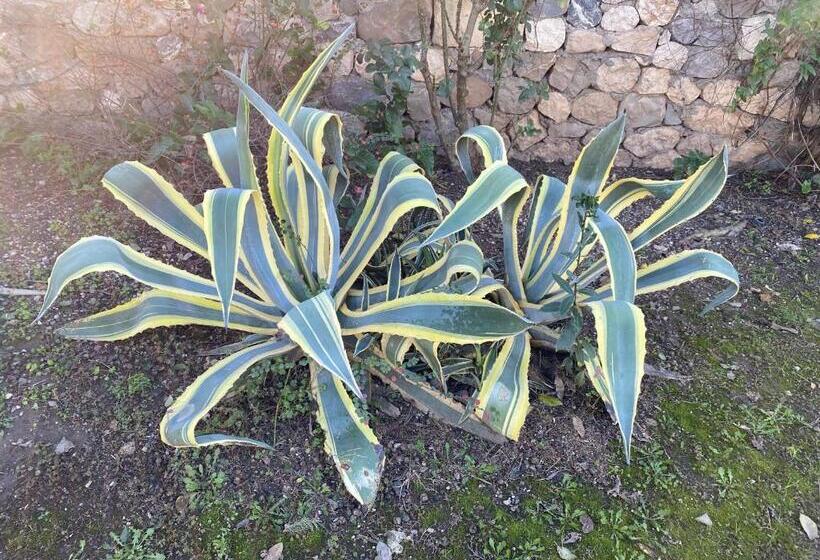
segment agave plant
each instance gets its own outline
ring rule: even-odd
[[[152,328],[186,324],[218,326],[249,333],[242,341],[221,349],[230,353],[208,368],[172,404],[159,425],[163,442],[175,447],[239,444],[271,449],[264,441],[231,435],[198,433],[197,425],[251,365],[263,359],[296,351],[308,357],[312,389],[326,445],[349,492],[364,505],[375,501],[385,453],[353,401],[363,399],[362,378],[355,375],[349,357],[388,353],[395,359],[417,339],[438,343],[483,343],[516,335],[530,326],[528,319],[483,298],[482,255],[475,244],[459,236],[440,237],[427,264],[402,280],[402,265],[413,258],[413,251],[395,252],[383,285],[360,284],[363,272],[401,217],[421,207],[440,217],[443,211],[434,189],[416,164],[399,153],[388,154],[382,161],[347,243],[342,247],[337,205],[349,183],[343,162],[341,122],[337,115],[301,106],[319,74],[344,41],[349,29],[323,51],[298,82],[277,112],[247,84],[247,56],[238,75],[225,73],[240,91],[236,126],[203,135],[210,158],[223,187],[207,191],[201,205],[193,205],[156,172],[137,162],[120,163],[105,174],[102,185],[139,218],[210,263],[211,278],[202,277],[157,261],[108,237],[88,237],[77,242],[55,260],[39,320],[69,282],[92,272],[116,271],[151,287],[132,301],[65,326],[58,331],[67,337],[101,341],[122,340]],[[481,434],[484,429],[474,418],[465,419],[457,403],[410,379],[399,379],[391,367],[370,368],[420,406],[445,420]],[[273,213],[263,199],[249,142],[249,117],[252,104],[273,128],[267,146],[267,186]],[[370,343],[381,337],[381,350]]]
[[[536,323],[527,331],[509,337],[485,362],[482,382],[475,400],[475,413],[486,423],[513,440],[517,439],[529,406],[527,373],[531,344],[567,350],[573,347],[582,325],[581,310],[591,313],[597,333],[597,355],[592,347],[575,346],[591,382],[620,428],[627,461],[641,382],[645,367],[645,328],[643,312],[635,304],[635,297],[706,277],[716,277],[732,283],[704,308],[704,313],[731,299],[739,290],[739,277],[732,264],[719,254],[703,249],[683,251],[638,269],[635,254],[667,231],[703,212],[719,195],[727,177],[728,154],[726,148],[684,180],[669,181],[627,178],[606,185],[624,130],[625,118],[623,114],[600,132],[581,152],[566,183],[546,175],[538,177],[528,215],[522,261],[517,226],[522,211],[533,189],[508,163],[503,140],[495,129],[485,126],[474,127],[457,141],[457,155],[469,185],[466,193],[420,246],[437,242],[471,225],[497,207],[503,226],[505,290],[493,292],[500,302]],[[657,197],[663,204],[629,233],[614,219],[631,204],[648,197]],[[476,176],[470,157],[471,146],[479,152],[484,169]],[[597,245],[603,254],[593,260]],[[560,331],[553,326],[563,321]]]

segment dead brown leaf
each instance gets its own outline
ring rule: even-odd
[[[582,420],[577,416],[572,416],[572,423],[575,430],[579,437],[583,439],[585,436],[585,427]]]

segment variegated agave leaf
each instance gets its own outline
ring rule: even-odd
[[[153,328],[187,324],[221,326],[245,333],[244,340],[213,351],[223,356],[194,381],[172,404],[159,426],[163,441],[178,448],[222,444],[269,446],[259,440],[225,434],[198,434],[198,423],[257,361],[290,352],[308,356],[320,424],[326,432],[326,447],[351,495],[366,505],[374,502],[385,456],[370,427],[357,415],[353,399],[364,395],[353,371],[344,337],[362,335],[354,351],[361,355],[378,338],[396,361],[416,339],[448,343],[495,341],[524,332],[531,324],[526,317],[483,299],[480,251],[471,242],[455,243],[448,237],[440,260],[403,278],[397,251],[385,286],[372,286],[372,298],[352,289],[401,217],[420,207],[440,216],[439,198],[414,162],[399,154],[387,154],[348,242],[342,248],[337,202],[347,186],[347,172],[343,164],[341,120],[331,113],[301,106],[320,73],[349,34],[349,29],[329,45],[300,79],[278,112],[248,85],[247,57],[243,58],[239,76],[225,72],[239,90],[236,126],[204,134],[205,144],[221,187],[207,192],[201,205],[193,205],[158,173],[136,162],[121,163],[107,172],[102,182],[112,195],[154,228],[209,262],[211,278],[205,278],[152,259],[112,239],[101,237],[82,238],[56,259],[39,320],[69,282],[90,273],[112,271],[129,276],[151,288],[131,301],[65,326],[59,331],[66,336],[94,340],[121,340]],[[268,187],[274,211],[269,212],[263,199],[249,140],[250,106],[259,111],[272,128],[267,155]],[[436,293],[436,288],[456,278],[461,289]],[[453,408],[447,403],[444,417],[451,420]]]

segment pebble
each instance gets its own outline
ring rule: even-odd
[[[63,436],[60,441],[56,445],[54,449],[55,454],[61,455],[66,453],[75,447],[74,443]]]

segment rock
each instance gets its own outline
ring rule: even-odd
[[[450,24],[447,28],[447,43],[449,47],[455,47],[458,43],[457,39],[453,34],[452,29],[459,29],[462,33],[467,27],[473,4],[472,0],[461,0],[461,2],[446,1],[445,5]],[[442,22],[441,13],[441,6],[439,0],[434,0],[433,9],[435,16],[433,20],[433,45],[443,46]],[[476,26],[471,36],[470,47],[475,48],[481,48],[484,41],[483,32]],[[415,15],[417,9],[415,1],[409,0],[396,1],[392,0],[394,3],[410,5]],[[388,26],[395,22],[400,25],[403,20],[388,20],[381,23]],[[460,4],[461,11],[457,12]]]
[[[749,113],[756,115],[765,115],[783,121],[787,120],[790,106],[790,99],[783,92],[780,88],[764,88],[746,101],[739,104],[740,109]]]
[[[729,161],[730,165],[738,165],[742,164],[748,166],[752,165],[756,168],[766,170],[770,170],[774,168],[782,169],[782,162],[774,161],[769,160],[769,150],[765,142],[758,140],[747,140],[735,148],[729,150]]]
[[[533,19],[559,17],[566,13],[568,6],[567,0],[537,0],[529,6],[528,12]]]
[[[637,10],[631,6],[625,5],[623,6],[617,6],[605,12],[601,21],[601,26],[604,30],[611,31],[626,31],[634,28],[638,25],[640,18]]]
[[[54,448],[54,453],[57,455],[61,455],[66,453],[75,448],[75,444],[63,436]]]
[[[606,48],[602,35],[592,30],[587,30],[582,29],[571,31],[567,36],[565,49],[567,53],[603,52]]]
[[[393,555],[391,549],[385,542],[379,541],[376,546],[376,556],[375,560],[391,560]]]
[[[120,447],[118,454],[122,456],[129,456],[134,454],[136,450],[135,442],[133,440],[127,442]]]
[[[674,166],[674,161],[679,157],[677,151],[670,149],[641,160],[640,165],[648,168],[657,169],[672,169]]]
[[[646,157],[660,151],[668,151],[673,149],[680,139],[681,135],[679,131],[672,127],[655,127],[628,134],[623,143],[624,148],[637,157]]]
[[[636,7],[642,22],[647,25],[651,25],[664,26],[671,22],[678,9],[679,0],[637,0]]]
[[[528,154],[532,157],[541,159],[547,162],[559,161],[567,165],[572,165],[574,161],[580,152],[580,145],[578,141],[574,139],[549,139],[539,143],[529,149]]]
[[[466,102],[466,107],[471,109],[481,106],[491,98],[493,93],[493,87],[489,82],[480,76],[474,74],[467,77],[466,82],[467,89]]]
[[[743,20],[741,27],[741,32],[738,39],[736,49],[736,55],[739,60],[752,60],[755,48],[758,44],[766,35],[767,28],[775,24],[776,16],[772,14],[764,14],[751,17]]]
[[[673,20],[666,28],[670,33],[673,40],[679,43],[687,45],[692,44],[697,39],[699,23],[692,4],[684,3],[679,9],[678,15]]]
[[[627,126],[635,128],[651,126],[657,126],[662,124],[666,111],[666,97],[657,95],[640,95],[632,93],[626,96],[621,104],[621,110],[627,114]]]
[[[613,165],[616,167],[631,167],[633,162],[632,156],[625,150],[619,150],[616,155]]]
[[[350,16],[358,15],[359,11],[359,4],[358,0],[338,0],[338,6],[342,14]]]
[[[722,74],[728,67],[728,49],[724,47],[716,48],[704,48],[692,47],[689,52],[688,58],[682,70],[686,75],[696,78],[714,78]]]
[[[547,53],[522,51],[518,59],[514,64],[513,71],[516,76],[537,82],[543,80],[547,72],[554,65],[556,58],[556,53]]]
[[[564,43],[566,36],[566,26],[562,18],[545,18],[534,21],[526,34],[524,48],[529,51],[548,52],[553,52],[559,49]]]
[[[800,65],[800,61],[793,59],[789,60],[781,61],[768,83],[768,87],[786,87],[791,86],[798,74]]]
[[[151,8],[146,4],[135,9],[127,15],[123,14],[118,22],[122,26],[121,34],[127,36],[161,37],[171,32],[171,27],[169,21],[161,11]]]
[[[389,0],[374,0],[365,4],[360,4],[360,11],[357,21],[357,31],[358,37],[364,40],[384,40],[391,43],[409,43],[421,41],[421,34],[418,24],[417,3],[412,1],[400,2]],[[429,12],[426,16],[428,26],[430,19]]]
[[[615,34],[612,39],[611,48],[616,51],[652,56],[655,51],[660,33],[660,28],[647,26],[639,26],[632,30]]]
[[[441,48],[434,47],[430,47],[427,52],[427,59],[428,65],[431,75],[437,82],[443,80],[445,76],[445,71],[443,51]],[[411,79],[420,82],[424,80],[423,76],[420,69],[416,69],[411,76]]]
[[[754,117],[740,111],[728,112],[719,107],[711,106],[701,101],[697,101],[684,108],[682,118],[683,124],[694,131],[710,133],[725,136],[733,136],[743,131],[754,123]]]
[[[590,28],[596,27],[601,21],[603,14],[598,0],[569,0],[567,16],[567,21],[575,27]]]
[[[83,3],[76,7],[72,15],[72,22],[77,29],[86,34],[96,36],[106,36],[111,35],[114,30],[118,7],[115,3],[96,0]]]
[[[740,86],[740,81],[735,79],[722,79],[709,81],[703,87],[701,94],[702,99],[711,105],[715,105],[725,107],[729,105],[734,97],[735,91]]]
[[[352,49],[346,49],[331,61],[328,68],[330,74],[334,77],[340,77],[349,75],[352,73],[355,66],[355,58],[357,53]]]
[[[516,123],[514,132],[516,149],[523,151],[544,139],[547,135],[547,131],[542,125],[540,119],[540,115],[536,110],[520,118]]]
[[[680,140],[676,147],[677,152],[681,155],[686,155],[692,151],[698,151],[708,156],[712,156],[722,148],[724,144],[728,143],[728,139],[722,137],[717,135],[693,132],[689,134],[684,138]]]
[[[697,99],[701,92],[697,85],[689,78],[682,76],[676,76],[671,82],[666,94],[670,101],[679,105],[687,105]]]
[[[666,125],[679,125],[682,123],[679,111],[676,106],[671,103],[667,103],[666,113],[665,114],[663,124]]]
[[[549,84],[551,88],[562,92],[569,97],[575,96],[592,84],[593,76],[588,67],[579,59],[569,56],[558,56],[549,77]]]
[[[710,527],[714,524],[713,523],[708,513],[705,513],[696,518],[696,520],[706,526]]]
[[[680,70],[684,65],[688,58],[688,48],[681,44],[671,41],[659,44],[653,55],[652,64],[659,67],[676,71]]]
[[[713,17],[699,20],[697,24],[697,37],[694,42],[695,45],[706,47],[717,47],[734,43],[737,36],[736,30],[732,21],[722,19],[718,15]]]
[[[671,71],[663,68],[645,67],[642,72],[635,91],[640,94],[665,94],[669,86],[671,75]]]
[[[804,127],[808,127],[808,128],[820,126],[820,105],[814,104],[809,106],[803,117],[801,123]]]
[[[498,109],[506,113],[517,114],[525,114],[530,112],[538,101],[535,97],[524,100],[519,99],[522,92],[529,84],[528,80],[521,78],[507,78],[500,84],[498,92]]]
[[[481,106],[492,97],[493,89],[490,83],[479,75],[474,74],[467,77],[466,82],[467,95],[465,100],[467,108],[475,108]],[[449,99],[442,98],[442,103],[446,106],[450,107]]]
[[[567,120],[571,110],[570,103],[564,95],[556,91],[552,91],[546,99],[539,102],[537,108],[540,113],[549,118],[556,123],[561,123]]]
[[[424,84],[417,82],[413,82],[407,98],[407,112],[410,118],[414,121],[424,121],[432,119],[431,109],[427,92]]]
[[[715,0],[719,13],[725,17],[730,18],[742,18],[750,16],[754,13],[759,4],[759,0]]]
[[[499,130],[504,129],[512,119],[512,115],[496,111],[495,117],[491,121],[492,114],[491,109],[484,107],[479,107],[474,110],[473,115],[479,123],[485,125],[490,125]]]
[[[335,111],[342,121],[345,138],[359,138],[363,137],[366,131],[364,122],[358,116],[348,112],[342,111]]]
[[[159,38],[156,42],[156,45],[158,53],[162,62],[168,62],[176,58],[184,47],[182,38],[174,34],[170,34]]]
[[[327,100],[330,107],[344,111],[351,112],[363,104],[371,100],[382,99],[382,97],[376,94],[371,83],[367,80],[359,76],[351,75],[349,76],[341,77],[334,80],[328,89],[327,94]]]
[[[590,131],[591,127],[588,125],[575,121],[567,121],[565,122],[552,124],[549,129],[549,136],[559,138],[581,138]]]
[[[597,88],[603,91],[621,93],[626,93],[632,90],[641,74],[641,69],[637,62],[633,58],[623,57],[610,57],[603,60],[596,73],[596,84]]]
[[[571,112],[572,116],[585,123],[593,125],[602,125],[607,124],[616,118],[618,107],[618,102],[608,93],[592,90],[586,90],[575,98],[572,103]]]

